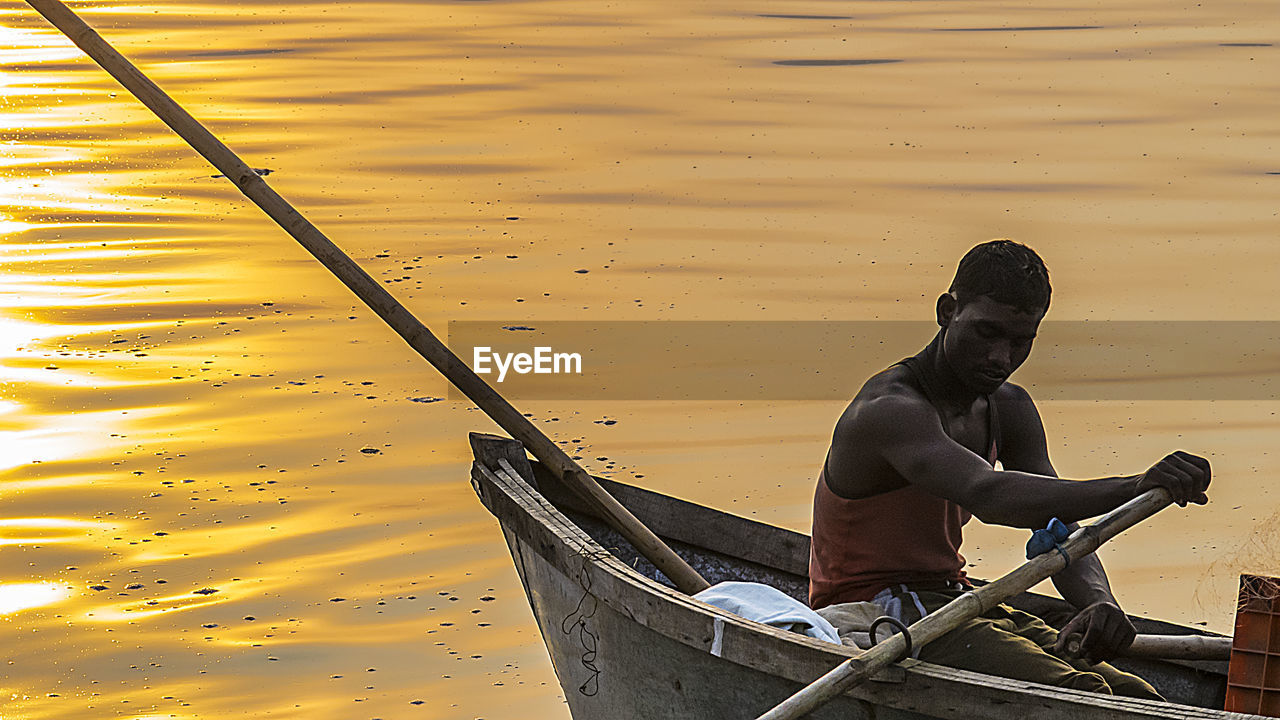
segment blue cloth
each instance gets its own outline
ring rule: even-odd
[[[803,603],[777,589],[761,583],[728,581],[713,586],[694,595],[694,598],[728,611],[743,618],[800,633],[825,641],[840,644],[839,634],[831,624]]]
[[[1053,549],[1068,538],[1071,530],[1056,517],[1051,519],[1047,527],[1043,529],[1034,531],[1026,547],[1026,558],[1030,559]]]

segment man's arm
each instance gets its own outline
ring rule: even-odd
[[[944,433],[934,409],[924,398],[904,391],[883,393],[858,404],[855,412],[847,412],[837,424],[833,449],[832,465],[843,464],[838,454],[843,448],[870,447],[904,479],[935,495],[954,501],[986,523],[1033,529],[1044,528],[1053,516],[1069,523],[1105,513],[1157,485],[1167,487],[1178,504],[1207,502],[1204,492],[1209,482],[1208,462],[1186,453],[1174,453],[1141,475],[1071,481],[1044,474],[1014,470],[996,471],[977,455],[955,442]]]
[[[1058,652],[1065,655],[1066,640],[1074,636],[1081,639],[1081,652],[1096,661],[1103,661],[1116,656],[1128,648],[1136,634],[1136,630],[1116,601],[1100,559],[1096,553],[1075,560],[1052,577],[1053,584],[1063,598],[1079,610],[1060,634]],[[1040,416],[1028,394],[1022,388],[1010,385],[1003,394],[1006,400],[1001,404],[1004,446],[1001,454],[1004,468],[1057,477],[1048,455],[1046,436]],[[1074,531],[1079,524],[1071,523],[1069,527]]]

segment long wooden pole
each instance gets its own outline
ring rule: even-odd
[[[103,39],[59,0],[26,0],[31,5],[195,149],[316,258],[435,368],[500,426],[600,510],[605,519],[683,591],[691,595],[709,586],[708,582],[601,487],[592,477],[476,374],[386,290],[276,192],[243,161]]]
[[[1068,563],[1067,558],[1055,551],[1037,556],[996,581],[965,593],[943,607],[908,627],[912,647],[920,647],[1063,569]],[[906,639],[899,632],[859,656],[851,658],[761,716],[756,720],[797,720],[866,680],[880,670],[901,658],[907,649]],[[1061,546],[1071,561],[1087,556],[1120,532],[1151,516],[1171,503],[1171,497],[1164,488],[1155,488],[1122,505],[1092,524],[1075,530]]]
[[[1128,648],[1120,654],[1125,657],[1142,657],[1166,659],[1217,661],[1226,661],[1230,659],[1232,644],[1232,637],[1202,635],[1163,635],[1137,634]],[[1078,654],[1081,644],[1079,638],[1073,638],[1067,641],[1066,650],[1067,654]]]

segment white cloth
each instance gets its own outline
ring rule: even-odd
[[[801,602],[777,589],[760,583],[728,581],[713,586],[694,595],[694,598],[723,609],[747,619],[807,635],[824,641],[840,644],[839,636],[832,624]]]

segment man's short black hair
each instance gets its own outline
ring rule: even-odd
[[[1024,312],[1042,312],[1048,309],[1051,292],[1048,272],[1041,258],[1029,247],[1008,239],[996,239],[978,245],[969,250],[960,261],[949,291],[954,293],[960,306],[980,296],[986,296],[997,302],[1015,307]]]

